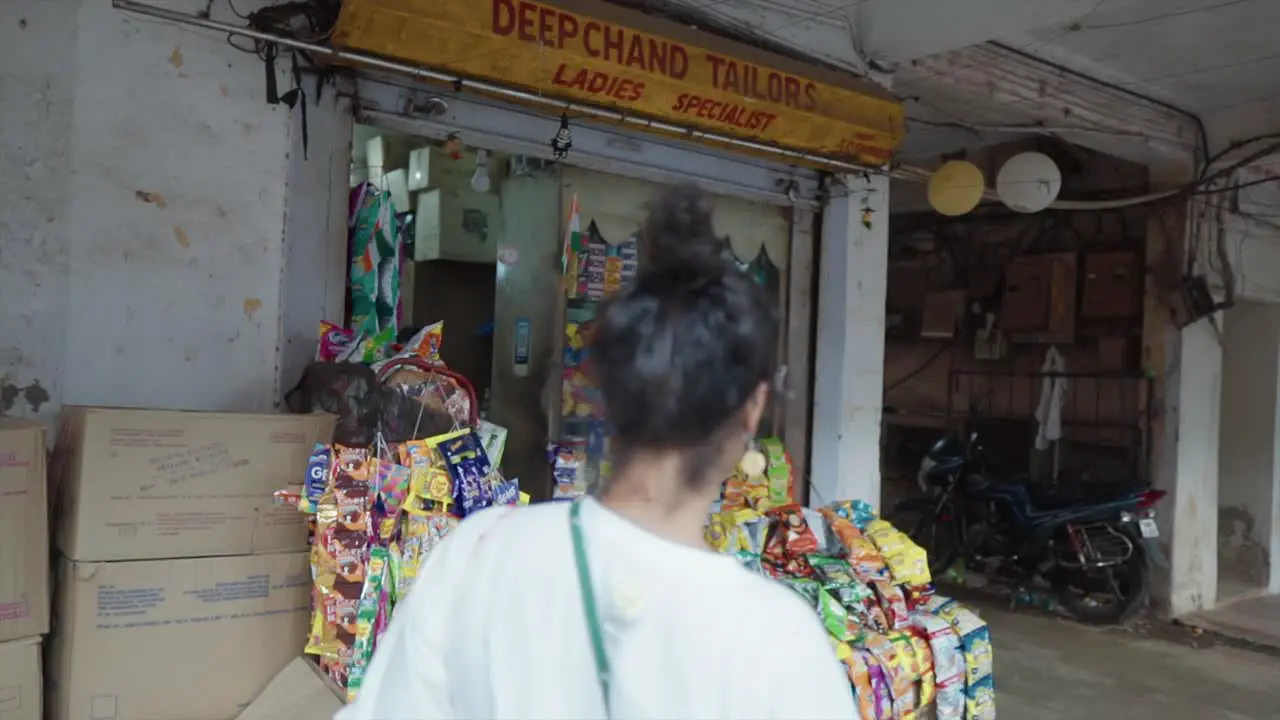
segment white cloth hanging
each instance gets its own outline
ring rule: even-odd
[[[1039,425],[1035,444],[1036,450],[1047,450],[1051,443],[1060,439],[1062,434],[1062,406],[1067,385],[1067,379],[1062,376],[1066,371],[1066,361],[1053,345],[1047,351],[1041,370],[1044,374],[1039,402],[1035,415]]]

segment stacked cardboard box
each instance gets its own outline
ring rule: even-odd
[[[236,717],[295,656],[305,636],[311,598],[306,527],[295,509],[273,505],[272,492],[303,477],[311,448],[332,437],[332,416],[252,415],[72,407],[64,412],[57,453],[57,565],[54,633],[50,651],[51,717],[57,720],[156,718],[224,720]]]
[[[7,720],[42,720],[41,648],[42,636],[48,632],[50,619],[48,512],[46,498],[46,450],[44,428],[41,424],[20,420],[0,419],[0,718]]]

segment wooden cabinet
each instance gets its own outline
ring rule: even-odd
[[[1001,324],[1011,341],[1033,343],[1061,343],[1073,341],[1075,329],[1077,271],[1077,258],[1074,252],[1025,256],[1014,260],[1006,267]]]
[[[1084,274],[1081,312],[1083,317],[1094,319],[1125,319],[1139,317],[1142,312],[1143,269],[1138,254],[1130,252],[1088,254],[1084,261]]]

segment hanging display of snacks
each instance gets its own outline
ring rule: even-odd
[[[494,504],[525,504],[529,501],[514,482],[503,479],[490,462],[481,437],[469,427],[445,435],[389,446],[379,441],[373,449],[320,444],[313,452],[300,489],[277,492],[279,501],[293,503],[301,511],[315,514],[315,529],[312,547],[313,614],[305,653],[317,656],[330,677],[347,691],[348,700],[355,698],[377,641],[397,603],[403,601],[425,557],[455,528],[462,517]]]
[[[814,510],[792,503],[790,492],[782,492],[782,478],[790,475],[790,464],[777,440],[760,441],[758,445],[770,462],[764,472],[746,478],[741,470],[725,483],[721,501],[709,519],[703,535],[711,549],[734,556],[747,568],[778,581],[800,595],[821,620],[848,675],[863,720],[912,719],[932,705],[937,720],[991,720],[995,718],[995,692],[992,673],[992,650],[988,628],[977,615],[957,602],[934,593],[924,551],[862,501],[836,503]]]

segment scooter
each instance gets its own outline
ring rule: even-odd
[[[994,479],[986,473],[976,432],[966,442],[955,436],[940,438],[922,459],[916,479],[922,495],[897,504],[889,519],[927,551],[933,577],[941,577],[962,557],[970,567],[983,568],[997,579],[1013,585],[1019,594],[1048,583],[1061,607],[1072,617],[1089,624],[1110,625],[1126,622],[1145,604],[1149,591],[1149,562],[1168,567],[1160,547],[1155,507],[1168,493],[1142,486],[1088,485],[1066,491],[1045,490],[1029,483]]]

